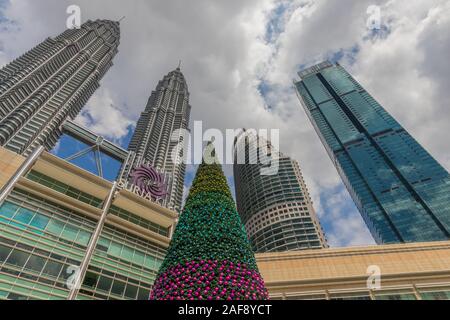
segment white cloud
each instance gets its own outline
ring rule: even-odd
[[[114,105],[114,101],[109,90],[105,88],[100,88],[96,94],[92,97],[79,115],[75,120],[78,123],[89,128],[96,133],[112,139],[116,141],[125,136],[129,132],[129,127],[134,123],[125,116],[126,108],[119,108]]]

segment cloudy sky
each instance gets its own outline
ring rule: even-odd
[[[83,21],[100,18],[117,20],[126,15],[121,24],[121,44],[112,68],[102,82],[102,86],[91,99],[78,120],[100,134],[126,145],[135,122],[157,82],[164,74],[177,67],[179,59],[183,61],[182,70],[187,79],[191,94],[192,120],[202,120],[204,128],[232,129],[241,127],[280,129],[282,151],[299,161],[314,199],[316,209],[332,246],[370,245],[373,241],[324,149],[300,105],[291,85],[299,68],[328,59],[338,61],[348,69],[378,101],[402,123],[446,168],[450,170],[450,157],[447,132],[450,121],[450,66],[448,59],[450,48],[450,0],[169,0],[0,0],[0,64],[4,65],[48,37],[57,35],[65,29],[67,17],[66,10],[70,4],[80,5]],[[381,30],[375,33],[367,27],[368,9],[372,4],[381,8]],[[186,184],[190,183],[193,173],[191,169]],[[232,185],[231,169],[227,171]]]

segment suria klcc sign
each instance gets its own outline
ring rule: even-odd
[[[135,169],[130,176],[132,177],[130,182],[122,180],[119,183],[119,188],[125,189],[134,193],[146,199],[151,201],[155,201],[164,200],[168,193],[168,187],[162,174],[157,172],[152,166],[146,165],[144,164]]]

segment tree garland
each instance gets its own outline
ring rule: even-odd
[[[224,174],[220,165],[216,164],[210,165],[203,163],[199,168],[182,213],[166,257],[160,269],[151,294],[150,299],[155,300],[257,300],[268,299],[268,294],[258,270],[255,258],[242,223],[238,214]]]

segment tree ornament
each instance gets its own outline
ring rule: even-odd
[[[255,257],[238,213],[225,176],[219,164],[207,164],[203,162],[199,167],[184,208],[165,259],[159,271],[150,296],[151,300],[169,300],[174,299],[193,300],[268,300],[268,293],[257,267]]]

